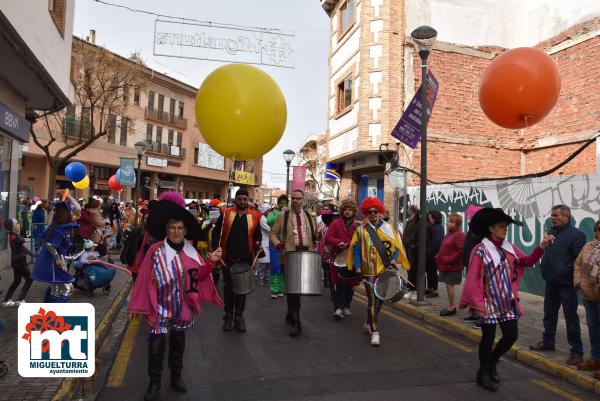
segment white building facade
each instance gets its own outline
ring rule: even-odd
[[[70,80],[72,34],[75,0],[35,1],[22,1],[0,0],[0,53],[3,57],[0,66],[0,219],[2,223],[8,218],[16,218],[18,210],[19,177],[22,153],[29,144],[29,131],[30,123],[26,117],[31,117],[35,111],[41,112],[58,110],[70,104],[73,96],[73,87]],[[3,224],[0,229],[0,263],[7,265],[9,257]]]

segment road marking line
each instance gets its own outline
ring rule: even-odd
[[[465,352],[469,353],[474,351],[474,348],[466,346],[458,342],[448,338],[410,320],[397,315],[397,314],[387,310],[383,309],[382,311],[384,314],[402,322],[402,323],[425,333],[439,340],[444,342]],[[355,293],[354,298],[364,304],[367,304],[367,301],[365,297],[361,295]]]
[[[111,370],[105,387],[121,387],[123,383],[125,374],[130,360],[139,327],[142,319],[138,316],[136,316],[130,321],[125,333]]]
[[[560,388],[553,385],[542,380],[537,379],[533,379],[532,382],[537,385],[544,388],[549,391],[554,393],[568,400],[573,401],[581,401],[583,400],[574,395]]]

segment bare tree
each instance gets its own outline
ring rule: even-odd
[[[144,66],[139,54],[134,54],[128,59],[119,56],[102,47],[94,45],[78,39],[74,39],[71,71],[74,88],[74,105],[55,112],[40,115],[31,128],[31,135],[34,142],[46,155],[50,169],[49,190],[48,195],[51,200],[54,194],[58,168],[99,139],[115,132],[118,116],[123,116],[132,88],[140,88],[143,80]]]
[[[331,194],[335,194],[335,198],[339,201],[339,183],[335,180],[329,180],[325,179],[326,159],[324,151],[325,149],[317,143],[317,154],[310,154],[307,158],[303,151],[298,152],[298,160],[299,164],[305,166],[307,171],[306,183],[311,187],[315,186],[306,192],[308,196],[314,198],[312,201],[314,203],[318,199],[320,194],[327,196]]]

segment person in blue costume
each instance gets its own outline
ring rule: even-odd
[[[69,301],[74,288],[72,283],[74,279],[67,271],[67,266],[64,258],[71,243],[70,238],[71,230],[79,226],[73,223],[73,219],[71,211],[73,207],[78,208],[79,206],[71,197],[69,203],[61,202],[55,203],[55,212],[51,223],[47,230],[42,234],[42,245],[33,269],[32,277],[35,281],[46,282],[50,284],[45,294],[43,302],[48,303],[65,303]]]

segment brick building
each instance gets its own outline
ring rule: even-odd
[[[194,107],[197,88],[148,68],[144,67],[142,89],[131,88],[125,96],[127,104],[122,116],[115,116],[107,136],[98,139],[71,160],[85,163],[90,174],[90,189],[77,191],[77,197],[86,197],[91,193],[95,195],[111,195],[107,179],[119,169],[120,157],[135,158],[137,168],[137,154],[133,144],[143,140],[147,146],[142,162],[141,187],[143,199],[154,199],[164,190],[177,190],[187,198],[198,199],[227,198],[228,180],[232,161],[217,154],[205,142],[196,124]],[[21,178],[21,193],[30,197],[37,194],[43,197],[48,193],[49,169],[45,155],[35,144],[31,143],[24,150]],[[251,198],[255,198],[262,179],[262,157],[248,161],[236,161],[234,168],[235,185],[247,185],[251,192]],[[95,46],[95,34],[93,30],[87,42],[74,37],[72,62],[77,63],[77,49],[81,46]],[[64,165],[57,175],[57,188],[71,187],[70,181],[64,176]],[[121,199],[128,200],[133,198],[131,188],[125,188],[120,195]],[[43,132],[43,125],[35,128]],[[80,115],[79,110],[72,115]],[[112,193],[115,198],[120,194]],[[72,134],[79,135],[79,131]]]
[[[438,97],[428,127],[428,178],[435,182],[466,180],[487,177],[497,178],[547,170],[562,161],[600,130],[600,82],[597,78],[600,65],[600,3],[586,0],[549,5],[541,0],[527,2],[505,1],[458,2],[447,0],[321,0],[320,4],[330,17],[330,39],[328,100],[329,114],[326,135],[327,160],[344,164],[340,198],[351,195],[359,201],[367,195],[377,195],[391,211],[393,192],[384,178],[384,161],[379,152],[380,145],[387,144],[395,150],[397,142],[391,132],[420,83],[420,60],[410,39],[410,32],[419,25],[430,25],[438,30],[438,39],[428,59],[429,66],[439,82]],[[479,80],[483,71],[496,56],[507,49],[520,46],[532,46],[543,50],[556,61],[562,78],[562,88],[556,107],[543,121],[530,128],[519,130],[508,130],[495,125],[482,113],[478,99]],[[569,175],[596,172],[596,146],[589,146],[578,157],[554,173]],[[420,148],[411,149],[401,144],[399,148],[400,164],[418,171],[420,167]],[[418,177],[409,174],[409,185],[418,185]]]

